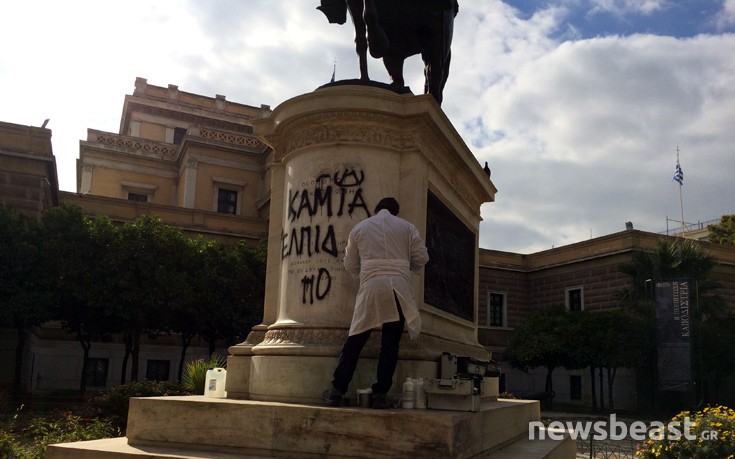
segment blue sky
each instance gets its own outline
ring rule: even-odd
[[[508,0],[504,2],[518,10],[522,18],[528,19],[540,9],[553,8],[562,8],[568,11],[563,25],[556,34],[557,37],[569,36],[570,32],[575,33],[581,38],[591,38],[599,36],[614,35],[648,34],[678,37],[690,37],[704,33],[734,32],[733,23],[722,17],[732,13],[732,3],[728,14],[726,2],[707,0],[650,1],[642,0],[614,1],[586,1],[582,0],[562,1]]]
[[[456,19],[451,72],[442,107],[480,163],[489,162],[498,192],[495,202],[481,206],[480,246],[510,252],[531,253],[625,230],[625,222],[654,233],[677,227],[681,212],[678,184],[672,180],[678,147],[686,179],[682,188],[684,220],[691,223],[710,221],[735,212],[735,0],[689,1],[657,0],[561,0],[542,2],[526,0],[460,0],[460,12]],[[0,26],[0,121],[39,126],[49,117],[61,189],[76,192],[76,159],[88,129],[118,132],[123,98],[133,91],[136,76],[158,86],[177,85],[181,90],[252,105],[277,105],[290,98],[311,91],[330,80],[335,59],[337,79],[352,79],[358,75],[351,25],[330,25],[316,8],[318,0],[77,0],[73,2],[41,0],[5,4]],[[406,82],[417,93],[423,89],[423,72],[419,57],[406,61]],[[381,61],[370,61],[370,75],[375,81],[389,81]]]

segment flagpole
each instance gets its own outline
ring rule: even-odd
[[[683,236],[685,232],[686,228],[684,217],[683,202],[683,194],[682,190],[683,184],[683,174],[681,170],[679,158],[679,148],[677,145],[677,170],[680,175],[680,179],[676,181],[679,183],[680,206],[681,214],[681,236]]]

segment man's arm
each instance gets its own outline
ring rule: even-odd
[[[348,238],[348,242],[345,251],[345,256],[343,262],[347,272],[354,277],[358,277],[360,272],[360,259],[359,250],[355,241],[354,238],[353,232],[351,232]]]
[[[410,251],[411,255],[410,266],[411,271],[415,272],[419,272],[421,269],[429,260],[428,251],[423,240],[415,227],[412,230],[411,246]]]

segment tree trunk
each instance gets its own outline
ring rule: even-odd
[[[77,336],[83,350],[83,360],[81,376],[79,389],[80,399],[83,399],[85,395],[87,386],[87,374],[89,362],[89,352],[91,348],[91,339],[85,339],[83,335],[79,331]]]
[[[609,409],[612,413],[614,410],[614,404],[613,385],[616,372],[617,368],[615,367],[611,368],[609,367],[607,368],[608,390],[608,403]]]
[[[545,409],[553,409],[553,381],[552,374],[555,367],[547,367],[547,372],[545,386],[545,391],[549,398],[548,397]]]
[[[595,371],[595,366],[591,364],[589,368],[590,370],[591,392],[592,404],[593,412],[597,412],[598,410],[596,390]]]
[[[22,367],[23,357],[26,339],[26,331],[23,321],[16,316],[14,321],[16,328],[18,341],[16,345],[13,387],[13,396],[16,397],[21,396],[22,388],[21,380],[22,376]]]
[[[180,360],[178,368],[178,381],[180,382],[182,381],[183,369],[185,361],[187,351],[191,341],[195,335],[188,335],[181,334],[181,340],[182,344]]]
[[[131,372],[131,381],[138,381],[139,367],[139,362],[140,342],[141,332],[139,329],[135,329],[133,337],[133,342],[131,355],[132,359]]]
[[[603,412],[605,411],[604,397],[604,393],[603,372],[603,368],[601,365],[599,368],[599,372],[600,396],[600,411]]]
[[[121,385],[125,384],[126,380],[126,376],[128,360],[131,354],[132,350],[132,334],[127,330],[124,334],[123,339],[125,347],[125,352],[124,357],[122,361],[121,378],[120,383]]]

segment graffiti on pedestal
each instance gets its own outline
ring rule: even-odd
[[[301,276],[301,296],[302,304],[312,304],[316,301],[324,300],[330,292],[335,272],[344,270],[339,261],[340,247],[346,244],[346,238],[349,232],[347,226],[357,218],[365,218],[371,215],[365,200],[363,186],[365,172],[356,168],[346,167],[332,172],[322,171],[314,177],[303,181],[288,191],[286,226],[282,232],[281,256],[283,261],[289,260],[289,274]]]

